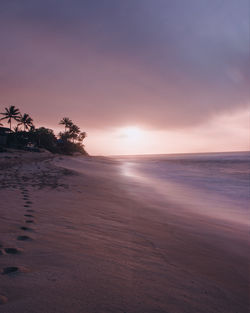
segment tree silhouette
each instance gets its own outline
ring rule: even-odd
[[[67,117],[64,117],[64,119],[63,117],[59,123],[59,125],[64,125],[65,127],[65,133],[68,128],[69,130],[72,125],[73,127],[73,122]]]
[[[42,127],[36,129],[33,123],[33,119],[26,113],[22,115],[19,110],[19,109],[12,105],[7,108],[6,106],[4,113],[0,113],[3,117],[0,118],[0,127],[4,125],[1,122],[1,120],[6,120],[9,125],[11,132],[8,136],[8,144],[10,147],[14,146],[18,146],[21,148],[27,148],[27,143],[32,143],[38,146],[46,149],[54,153],[60,153],[67,154],[80,153],[86,155],[88,155],[84,148],[82,142],[87,136],[86,132],[81,132],[80,128],[76,125],[67,117],[62,118],[59,124],[65,126],[65,132],[60,132],[58,137],[55,136],[53,130]],[[13,120],[17,122],[14,126],[12,124]],[[57,140],[59,136],[60,140]]]
[[[70,140],[71,136],[69,132],[67,131],[63,132],[59,132],[58,136],[59,136],[60,139],[64,142],[66,142]]]
[[[1,113],[0,114],[4,116],[4,117],[0,119],[1,120],[7,119],[9,121],[7,121],[10,125],[10,130],[11,128],[11,123],[13,118],[14,120],[18,121],[20,116],[20,112],[19,109],[12,105],[13,106],[9,106],[9,108],[5,108],[5,112]]]
[[[24,131],[27,130],[29,130],[33,125],[33,119],[28,115],[30,114],[26,114],[25,112],[25,114],[20,116],[18,120],[19,121],[18,126],[21,125],[23,125]]]
[[[69,129],[70,136],[73,140],[73,143],[75,139],[77,139],[80,132],[80,129],[77,125],[73,124]]]
[[[35,129],[33,133],[31,133],[35,139],[39,147],[40,146],[41,146],[48,150],[53,152],[54,151],[56,150],[56,146],[57,140],[55,135],[52,129],[50,129],[43,127],[39,127],[41,128]]]

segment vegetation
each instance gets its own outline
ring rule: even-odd
[[[68,117],[64,117],[64,119],[63,117],[59,123],[59,125],[64,125],[65,127],[65,133],[66,131],[66,130],[70,128],[73,124],[73,123]]]
[[[26,114],[20,115],[19,119],[18,117],[18,122],[19,122],[17,126],[18,127],[19,125],[23,125],[24,131],[27,130],[31,129],[31,127],[35,125],[33,125],[33,120],[29,115],[25,113]]]
[[[39,148],[43,148],[55,153],[71,154],[77,152],[87,155],[87,153],[84,148],[83,141],[87,136],[86,132],[81,132],[80,128],[76,125],[67,117],[62,118],[58,125],[64,125],[64,131],[59,133],[57,137],[53,130],[45,127],[36,128],[30,115],[26,113],[22,115],[19,110],[19,109],[14,106],[10,106],[2,113],[0,113],[3,117],[0,120],[1,121],[6,119],[11,131],[8,135],[8,140],[7,145],[10,147],[39,151]],[[12,121],[16,121],[16,124],[12,132]],[[0,127],[4,125],[0,123]]]
[[[68,117],[63,117],[59,123],[60,125],[64,125],[66,127],[65,128],[64,132],[60,132],[59,135],[60,140],[59,143],[63,153],[68,153],[71,151],[84,153],[84,146],[82,143],[83,141],[86,137],[87,136],[85,132],[81,132],[80,128],[71,121]]]
[[[5,112],[1,113],[1,115],[5,116],[0,119],[1,120],[7,119],[9,121],[6,121],[10,124],[10,128],[12,131],[11,125],[12,123],[12,119],[16,121],[18,121],[20,117],[20,113],[19,109],[15,108],[16,107],[12,105],[11,107],[10,105],[8,109],[6,106],[5,111]]]

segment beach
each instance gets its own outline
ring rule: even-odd
[[[114,158],[53,155],[49,153],[14,152],[9,154],[1,153],[0,158],[0,299],[0,312],[7,313],[22,312],[29,313],[118,312],[129,313],[140,312],[164,313],[247,313],[249,309],[249,234],[248,225],[240,220],[227,219],[193,210],[187,210],[183,204],[179,206],[154,190],[153,185],[134,178],[123,171],[127,161]]]

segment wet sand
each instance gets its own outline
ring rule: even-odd
[[[213,312],[234,313],[247,313],[249,308],[249,285],[248,270],[249,252],[248,231],[245,225],[225,222],[180,209],[164,199],[153,194],[153,190],[121,174],[119,161],[103,158],[55,157],[49,154],[37,154],[27,153],[16,157],[12,154],[8,159],[1,153],[0,161],[0,312],[50,313],[93,312],[129,312],[209,313]]]

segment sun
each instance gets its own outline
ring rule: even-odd
[[[120,135],[125,138],[130,139],[136,139],[140,138],[142,134],[142,130],[138,127],[134,126],[130,126],[122,128],[120,130]]]

